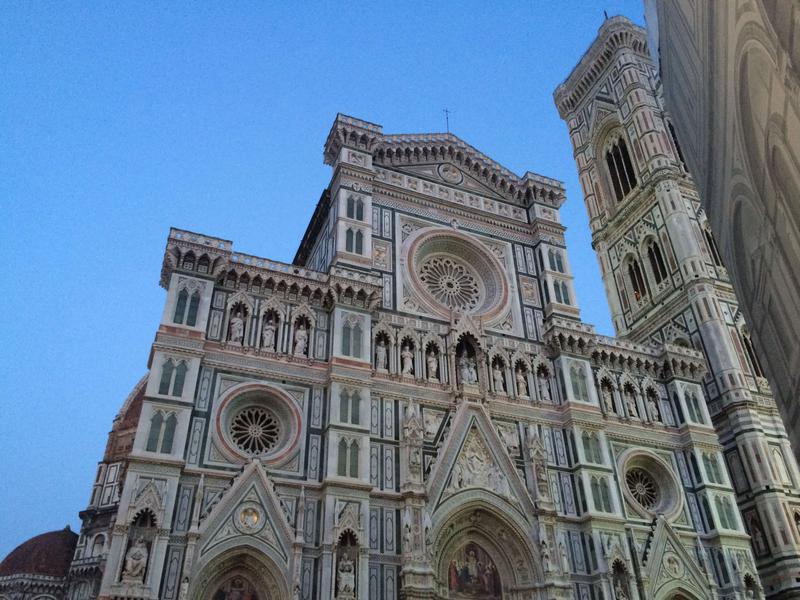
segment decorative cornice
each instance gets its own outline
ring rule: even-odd
[[[596,38],[569,75],[555,90],[554,99],[561,117],[565,118],[577,108],[603,74],[620,49],[628,49],[640,55],[649,63],[651,59],[648,49],[646,31],[623,16],[616,16],[604,21]]]

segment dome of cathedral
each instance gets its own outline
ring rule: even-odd
[[[0,564],[0,578],[12,575],[40,575],[59,578],[66,578],[79,536],[67,526],[63,529],[40,534],[22,543],[6,556]]]

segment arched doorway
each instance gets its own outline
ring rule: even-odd
[[[436,515],[434,554],[438,559],[436,566],[436,598],[442,600],[517,600],[525,597],[543,580],[541,566],[536,558],[540,554],[528,537],[530,527],[512,512],[503,510],[495,498],[494,507],[474,497],[471,502],[458,497],[463,494],[457,494],[439,507],[446,515]],[[468,495],[481,496],[487,492],[471,491]],[[461,506],[446,506],[452,502]],[[456,508],[452,512],[447,508]]]
[[[188,597],[198,600],[285,600],[289,598],[288,588],[284,575],[271,557],[255,548],[247,546],[236,546],[225,551],[202,565],[198,565],[199,575],[194,577],[193,588]]]
[[[263,594],[259,594],[255,586],[248,578],[238,575],[234,575],[222,583],[212,595],[212,600],[266,600]]]

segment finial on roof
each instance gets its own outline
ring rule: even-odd
[[[607,11],[607,10],[604,9],[604,14],[605,20],[608,20],[609,18]]]

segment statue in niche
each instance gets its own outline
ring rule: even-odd
[[[438,381],[438,356],[433,350],[429,350],[426,357],[428,374],[428,379],[431,381]]]
[[[467,354],[463,349],[457,360],[459,372],[462,385],[473,385],[477,384],[477,367],[475,359]]]
[[[526,397],[529,395],[528,390],[528,386],[527,382],[526,375],[523,369],[516,369],[516,380],[518,395],[522,397]]]
[[[338,583],[337,598],[346,599],[355,597],[355,567],[353,561],[346,556],[341,556],[338,562],[337,569]]]
[[[559,550],[561,561],[562,573],[566,575],[571,572],[571,568],[569,559],[565,543],[564,544],[563,540],[559,542]]]
[[[131,546],[125,556],[124,565],[122,576],[123,581],[143,583],[149,553],[143,537],[139,537]]]
[[[262,338],[261,340],[263,349],[273,350],[275,346],[276,327],[271,318],[264,324],[262,331]]]
[[[189,578],[185,576],[180,585],[179,592],[179,597],[178,595],[179,600],[188,600],[189,582]]]
[[[633,392],[626,389],[623,393],[627,410],[630,418],[638,418],[638,411],[636,405],[635,397]]]
[[[293,351],[294,356],[305,356],[308,340],[308,331],[303,322],[300,322],[295,332],[294,348]]]
[[[241,315],[241,311],[237,311],[230,321],[230,331],[229,340],[235,343],[243,343],[244,333],[244,320]]]
[[[547,473],[546,456],[546,452],[541,440],[536,432],[532,430],[529,435],[528,446],[529,444],[529,457],[533,466],[538,496],[544,499],[550,499],[549,483]]]
[[[406,343],[402,348],[401,357],[402,375],[409,375],[413,374],[413,352]]]
[[[628,596],[624,589],[620,580],[617,580],[615,585],[614,592],[616,600],[628,600]]]
[[[404,417],[403,430],[404,438],[408,445],[408,461],[409,471],[413,474],[418,476],[421,471],[421,446],[423,438],[423,428],[419,408],[411,402],[405,404],[404,413]]]
[[[548,386],[547,377],[542,375],[537,376],[540,396],[542,402],[550,403],[552,402]]]
[[[601,395],[604,407],[607,414],[614,413],[613,400],[613,393],[611,389],[605,385],[601,385]]]
[[[544,572],[547,573],[552,572],[552,565],[550,551],[546,540],[542,538],[540,545],[540,550],[542,566]]]
[[[661,422],[661,420],[657,404],[653,396],[649,395],[647,399],[648,409],[650,413],[650,416],[653,422]]]
[[[380,371],[387,371],[387,350],[385,342],[383,338],[380,338],[376,346],[375,356],[376,364],[376,369]]]
[[[493,365],[492,372],[494,385],[496,393],[505,393],[505,385],[504,376],[499,362],[497,362]]]

